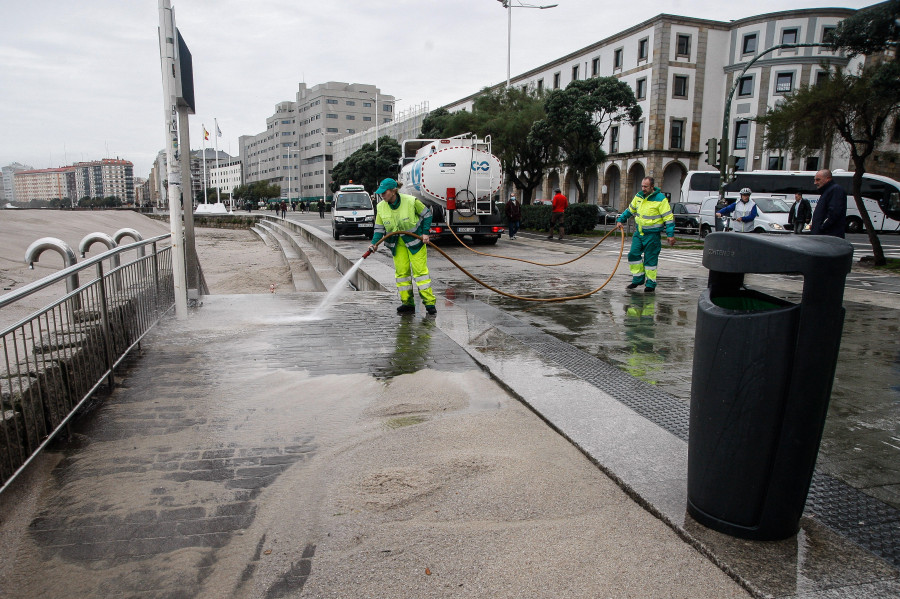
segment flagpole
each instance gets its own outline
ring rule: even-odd
[[[207,137],[207,133],[204,125],[202,124],[203,137],[202,150],[203,179],[203,186],[204,204],[208,204],[207,197],[208,199],[207,188],[206,161],[205,142]]]
[[[218,173],[219,165],[218,139],[221,135],[221,132],[219,128],[217,123],[217,119],[214,119],[215,129],[215,149],[216,157],[215,155],[216,167]],[[220,185],[219,180],[217,177],[217,202],[221,204]]]

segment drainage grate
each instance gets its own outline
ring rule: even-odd
[[[479,315],[541,354],[544,358],[554,361],[580,378],[600,389],[645,418],[684,441],[688,441],[689,419],[689,404],[648,384],[549,334],[541,332],[511,315],[477,300],[468,300],[466,309]],[[831,476],[815,472],[807,499],[805,514],[882,558],[896,567],[900,567],[900,511]]]

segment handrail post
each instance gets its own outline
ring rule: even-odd
[[[151,267],[155,290],[154,310],[156,318],[159,318],[160,314],[159,306],[161,293],[160,286],[158,260],[159,258],[157,250],[157,242],[152,242],[152,256]]]
[[[96,265],[97,269],[97,278],[99,285],[100,293],[101,325],[104,338],[105,354],[108,373],[107,383],[111,392],[114,387],[115,381],[114,382],[113,366],[114,362],[113,353],[113,349],[112,328],[110,322],[110,317],[107,294],[106,293],[106,283],[103,271],[102,261],[98,261]]]

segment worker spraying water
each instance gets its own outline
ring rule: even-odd
[[[395,279],[401,302],[397,310],[398,314],[410,314],[415,312],[414,284],[418,292],[428,314],[432,315],[436,314],[436,301],[427,265],[427,246],[432,218],[432,210],[416,198],[399,192],[397,181],[391,178],[385,178],[374,193],[381,196],[383,201],[377,204],[374,235],[365,257],[377,250],[377,246],[383,237],[392,254],[395,267]]]

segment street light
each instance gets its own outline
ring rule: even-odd
[[[374,108],[375,130],[375,136],[376,154],[379,149],[379,145],[378,141],[379,137],[378,131],[379,119],[379,96],[376,90],[374,98]],[[395,107],[399,99],[394,99],[393,103]],[[372,98],[372,96],[364,95],[365,97]]]
[[[511,46],[511,20],[512,8],[522,8],[549,9],[558,6],[558,4],[542,5],[537,5],[523,4],[520,0],[517,4],[513,5],[511,0],[498,0],[507,11],[508,15],[508,42],[507,65],[507,78],[506,85],[508,89],[510,85],[510,68]]]

